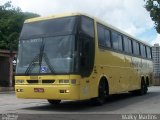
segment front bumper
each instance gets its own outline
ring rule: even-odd
[[[80,100],[80,88],[79,86],[81,85],[15,85],[15,89],[17,98],[21,98],[34,99],[45,99],[62,100]],[[44,92],[35,92],[34,89],[36,88],[40,88],[44,89]],[[67,90],[70,92],[64,93],[59,92],[62,90]]]

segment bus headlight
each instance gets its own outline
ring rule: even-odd
[[[23,89],[16,89],[16,92],[24,92]]]
[[[70,90],[59,90],[60,93],[70,93]]]

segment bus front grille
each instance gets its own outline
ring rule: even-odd
[[[42,80],[42,83],[49,84],[51,84],[55,82],[55,80]]]
[[[26,81],[30,84],[39,84],[37,83],[44,84],[52,84],[56,81],[54,80],[28,80]]]
[[[33,84],[38,83],[38,80],[27,80],[28,83]]]

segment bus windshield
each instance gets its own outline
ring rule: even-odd
[[[20,37],[20,39],[27,39],[40,37],[49,36],[53,36],[69,34],[73,34],[75,33],[77,24],[76,19],[78,17],[73,16],[71,17],[67,17],[52,19],[40,21],[25,23],[23,26],[22,31]]]
[[[74,60],[72,57],[72,55],[74,51],[74,45],[75,37],[72,35],[67,35],[65,36],[49,37],[43,38],[31,39],[25,40],[21,40],[19,46],[19,54],[17,62],[17,68],[16,72],[19,73],[28,73],[26,74],[35,73],[68,73],[73,72],[73,66]]]
[[[72,73],[76,71],[75,68],[76,65],[74,59],[75,61],[74,54],[73,56],[75,49],[75,36],[76,28],[77,24],[75,15],[71,17],[58,18],[54,19],[41,21],[32,22],[30,23],[25,23],[22,29],[21,36],[20,34],[19,51],[17,61],[16,73],[19,74],[40,74],[38,73],[44,74],[48,74],[46,73],[53,74],[61,74]]]

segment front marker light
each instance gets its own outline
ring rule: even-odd
[[[16,89],[16,92],[24,92],[24,90],[22,89]]]
[[[65,90],[65,93],[69,93],[71,91],[69,90]]]
[[[76,84],[76,80],[74,79],[72,80],[71,81],[72,84]]]
[[[60,93],[70,93],[70,90],[59,90]]]

